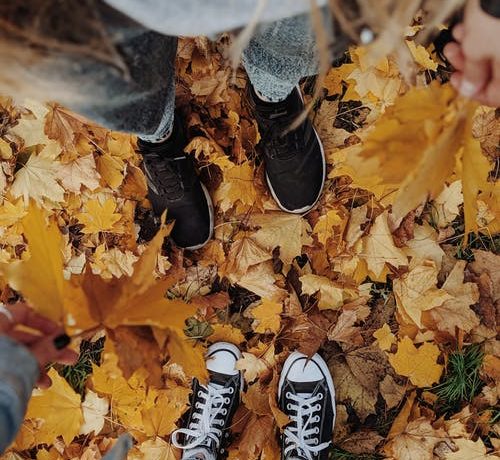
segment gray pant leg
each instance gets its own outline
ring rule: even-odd
[[[259,93],[272,101],[279,101],[286,98],[303,77],[316,74],[318,70],[318,52],[310,14],[303,14],[268,24],[260,25],[255,35],[250,41],[243,54],[243,63],[252,84]]]
[[[59,87],[61,96],[58,100],[71,109],[110,129],[137,134],[145,140],[154,140],[162,137],[170,131],[173,121],[175,102],[175,59],[177,47],[177,38],[163,35],[148,30],[105,4],[99,2],[98,6],[102,24],[120,56],[129,75],[110,64],[88,56],[65,53],[52,53],[35,66],[40,77]]]

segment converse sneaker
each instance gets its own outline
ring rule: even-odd
[[[280,409],[289,416],[291,421],[285,429],[281,437],[281,460],[328,460],[328,448],[331,442],[335,419],[335,393],[332,378],[325,361],[316,353],[310,360],[303,353],[293,352],[286,360],[281,374],[278,388]]]
[[[205,386],[200,384],[198,380],[194,379],[190,411],[188,411],[184,427],[177,430],[172,434],[172,444],[184,450],[182,458],[186,460],[214,460],[224,456],[230,432],[230,426],[232,418],[239,405],[243,381],[241,374],[235,367],[237,361],[241,356],[239,349],[230,343],[218,342],[209,347],[207,354],[207,368],[209,372],[209,383]]]
[[[274,199],[282,210],[292,213],[303,213],[309,211],[317,202],[321,194],[325,182],[326,168],[325,156],[322,144],[310,120],[306,118],[295,130],[289,131],[290,126],[302,112],[304,108],[304,104],[299,88],[295,88],[289,96],[283,101],[274,103],[264,101],[258,96],[250,84],[250,99],[262,138],[260,143],[263,151],[267,184]]]
[[[138,146],[143,156],[143,168],[148,182],[148,197],[151,202],[155,215],[159,217],[167,209],[167,219],[175,219],[175,224],[171,234],[173,240],[180,247],[192,250],[198,249],[205,245],[212,237],[214,221],[212,201],[205,186],[201,183],[196,173],[192,159],[183,152],[186,142],[183,129],[176,116],[172,133],[168,139],[160,143],[152,143],[138,140]]]

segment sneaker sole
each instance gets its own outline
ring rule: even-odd
[[[335,425],[336,415],[336,406],[335,402],[336,400],[334,383],[331,374],[327,365],[323,358],[319,354],[315,354],[311,359],[319,366],[326,380],[328,388],[331,392],[332,398],[332,408],[334,416],[332,429],[332,431]],[[278,387],[278,398],[281,393],[286,377],[292,365],[299,359],[308,360],[307,356],[299,352],[293,351],[289,356],[285,362],[280,376]]]
[[[308,212],[313,209],[318,202],[321,196],[323,191],[326,178],[326,159],[323,145],[321,140],[314,126],[313,125],[313,130],[319,143],[321,151],[322,162],[323,168],[323,175],[322,182],[319,193],[316,199],[313,203],[302,208],[291,210],[287,208],[281,203],[276,194],[270,182],[267,172],[266,173],[266,181],[269,189],[273,198],[278,205],[280,209],[286,212],[294,214],[300,214]],[[302,102],[304,102],[304,100],[299,86],[297,84],[297,89]]]
[[[214,230],[214,208],[212,200],[208,191],[203,183],[201,183],[201,186],[206,198],[209,208],[209,216],[210,224],[209,235],[207,239],[203,243],[196,245],[184,248],[186,250],[194,251],[202,248],[212,239]]]

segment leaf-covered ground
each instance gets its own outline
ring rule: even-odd
[[[322,83],[307,79],[302,86],[310,101],[316,83],[322,86],[321,98],[310,112],[327,152],[328,177],[320,204],[305,217],[280,212],[266,189],[259,151],[259,132],[246,103],[244,71],[233,71],[226,62],[227,39],[214,44],[201,39],[180,41],[178,56],[178,104],[192,139],[185,151],[194,156],[216,206],[215,238],[202,250],[186,254],[163,240],[171,226],[157,227],[146,199],[146,186],[134,137],[107,131],[58,106],[0,98],[0,225],[1,301],[24,297],[40,312],[65,324],[83,353],[77,367],[51,369],[52,388],[34,392],[22,430],[5,459],[100,459],[121,433],[130,432],[136,442],[129,459],[175,459],[180,455],[169,445],[169,436],[187,405],[191,377],[206,378],[202,355],[207,344],[224,339],[240,346],[244,356],[238,363],[247,384],[234,424],[229,459],[278,459],[280,454],[275,434],[288,420],[276,407],[276,390],[280,367],[290,350],[298,349],[310,355],[319,351],[329,364],[337,390],[337,416],[332,457],[338,459],[461,460],[493,458],[498,455],[500,366],[497,332],[500,292],[498,177],[500,124],[498,111],[462,101],[444,81],[449,72],[435,55],[411,41],[407,45],[416,62],[415,87],[406,84],[392,58],[373,63],[365,49],[354,49],[332,68]]]

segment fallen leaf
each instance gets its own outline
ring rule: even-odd
[[[319,291],[320,295],[318,305],[319,309],[332,309],[332,310],[340,308],[343,304],[344,298],[344,290],[341,288],[336,286],[331,280],[326,277],[310,274],[300,276],[300,281],[302,284],[302,293],[312,295]]]
[[[365,259],[369,270],[373,275],[373,280],[378,281],[385,281],[384,271],[387,263],[396,268],[400,266],[406,266],[408,262],[407,258],[403,251],[395,246],[388,224],[388,213],[385,212],[376,218],[374,223],[368,235],[363,238],[363,252],[359,257]]]
[[[119,213],[115,213],[117,205],[113,199],[110,198],[102,203],[97,199],[88,201],[84,207],[84,212],[75,215],[80,223],[84,225],[82,229],[82,233],[96,233],[104,231],[112,231],[114,226],[122,217]]]
[[[82,413],[80,397],[69,385],[64,378],[60,376],[55,369],[51,368],[48,373],[48,375],[52,381],[51,387],[46,390],[41,390],[33,395],[29,403],[26,415],[27,419],[42,419],[43,423],[36,433],[37,444],[52,444],[58,436],[62,437],[66,445],[69,445],[74,438],[78,435],[84,419]]]
[[[88,435],[92,433],[96,436],[101,432],[104,426],[106,416],[109,410],[109,401],[105,398],[100,398],[97,394],[90,390],[87,390],[84,401],[81,406],[83,415],[83,423],[80,428],[79,434]]]
[[[82,185],[92,191],[99,187],[99,179],[100,177],[96,169],[96,163],[93,155],[90,154],[85,156],[79,157],[75,160],[67,164],[61,165],[57,172],[57,177],[60,181],[62,185],[67,191],[77,193],[81,191]]]
[[[253,327],[255,332],[263,334],[268,333],[276,334],[280,327],[280,317],[283,307],[281,303],[274,302],[268,299],[264,298],[261,304],[251,310],[251,313],[257,325]]]
[[[396,343],[396,336],[392,333],[390,328],[388,324],[384,324],[384,325],[374,332],[373,335],[377,340],[377,343],[381,350],[385,351],[390,350],[392,344]]]
[[[409,378],[412,383],[418,387],[426,387],[438,382],[444,367],[436,362],[440,352],[436,345],[426,342],[417,349],[409,337],[404,337],[398,344],[398,351],[394,354],[389,354],[389,362],[398,374]]]

